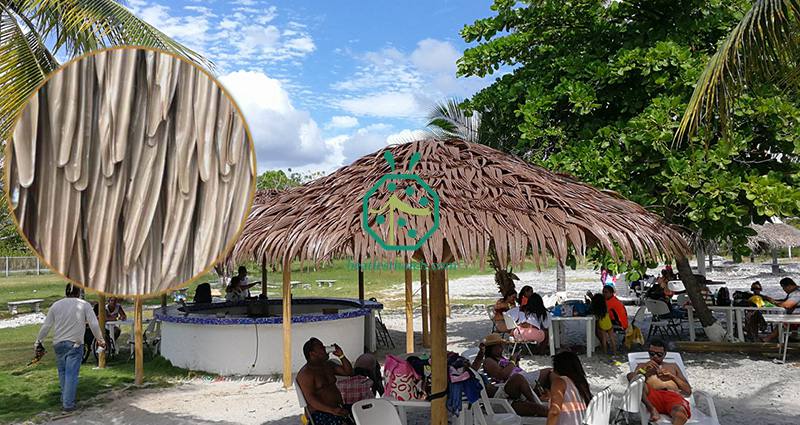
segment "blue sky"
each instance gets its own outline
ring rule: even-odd
[[[266,169],[286,169],[329,172],[379,148],[411,137],[425,125],[425,115],[435,101],[454,96],[465,98],[491,83],[495,78],[455,78],[456,61],[467,46],[458,35],[464,25],[491,14],[488,0],[438,0],[409,2],[373,1],[193,1],[131,0],[126,4],[139,16],[179,41],[201,53],[216,64],[218,77],[240,105],[253,134],[260,172]]]

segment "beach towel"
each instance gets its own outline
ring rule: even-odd
[[[419,400],[424,400],[426,397],[422,378],[414,369],[409,362],[393,355],[387,355],[384,366],[385,394],[387,397],[402,401]]]
[[[630,325],[626,331],[625,336],[624,342],[626,349],[630,350],[632,346],[639,345],[644,345],[644,338],[642,333],[640,329],[634,325]]]

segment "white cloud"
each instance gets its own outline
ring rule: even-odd
[[[331,85],[333,90],[346,94],[330,101],[333,105],[357,116],[365,115],[392,118],[416,118],[424,116],[436,101],[450,97],[467,97],[489,84],[492,78],[456,78],[456,62],[461,55],[452,43],[429,38],[419,41],[415,49],[409,55],[391,46],[376,51],[368,52],[354,58],[360,63],[355,72],[346,78]]]
[[[401,144],[422,139],[429,137],[429,133],[422,130],[415,130],[405,129],[399,132],[391,134],[386,137],[386,144],[391,145]]]
[[[292,62],[313,52],[316,48],[313,38],[305,29],[305,25],[292,21],[278,23],[278,10],[275,6],[259,7],[257,2],[248,0],[237,2],[245,7],[237,7],[223,16],[219,16],[206,6],[185,6],[180,9],[180,15],[167,6],[157,4],[150,0],[133,0],[128,4],[132,11],[147,22],[161,30],[166,34],[205,56],[213,59],[221,71],[246,68],[259,68],[266,64],[272,65],[282,61],[291,62],[294,66],[302,64]]]
[[[237,71],[221,76],[220,80],[236,101],[244,115],[253,137],[260,171],[267,168],[290,167],[300,165],[324,162],[337,153],[334,150],[335,146],[323,140],[319,127],[306,111],[295,109],[290,100],[289,96],[278,80],[269,77],[262,72],[250,71]]]
[[[342,129],[351,128],[355,127],[359,125],[358,119],[354,117],[350,116],[333,116],[325,127],[328,128],[335,128]]]
[[[454,76],[456,71],[456,62],[461,55],[450,42],[431,39],[425,39],[417,43],[417,47],[410,55],[411,62],[421,71],[436,73],[446,73]]]
[[[424,107],[420,105],[419,101],[414,93],[406,92],[392,92],[388,93],[377,93],[354,98],[340,100],[338,106],[352,114],[399,118],[417,117],[424,114]]]

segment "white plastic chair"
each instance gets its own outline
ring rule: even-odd
[[[610,386],[593,396],[585,412],[582,424],[587,425],[608,425],[610,422],[611,410],[613,398]]]
[[[308,425],[314,425],[312,417],[309,411],[307,406],[308,406],[301,389],[296,379],[294,381],[294,385],[299,404],[303,411],[303,415],[307,420]]]
[[[471,408],[471,414],[476,423],[480,425],[523,425],[522,418],[515,413],[508,400],[499,398],[490,398],[487,393],[483,382],[476,371],[472,370],[481,385],[481,401],[473,404]],[[543,424],[546,422],[536,422]]]
[[[651,299],[645,299],[645,305],[648,311],[652,314],[652,318],[647,338],[648,340],[657,329],[661,335],[665,337],[673,332],[676,336],[680,336],[676,328],[680,326],[673,322],[672,318],[663,318],[671,313],[669,306],[664,301]]]
[[[516,351],[517,345],[522,344],[528,352],[531,357],[533,357],[533,353],[530,349],[529,344],[533,344],[536,345],[537,343],[533,341],[522,341],[518,340],[514,337],[513,332],[517,327],[516,321],[507,313],[503,313],[505,324],[508,329],[508,334],[510,339],[513,344],[511,355],[512,357]]]
[[[402,425],[401,419],[393,404],[387,400],[383,399],[368,399],[356,402],[352,407],[352,413],[357,425]]]
[[[690,403],[691,417],[686,424],[699,425],[720,425],[717,415],[715,405],[711,396],[704,392],[693,389],[691,395],[686,398]],[[635,413],[635,410],[627,410],[634,407],[634,404],[641,402],[642,394],[644,388],[643,379],[638,379],[632,382],[625,394],[626,399],[623,399],[623,409]],[[645,363],[650,360],[648,353],[644,352],[637,352],[635,353],[629,353],[629,369],[632,373],[638,364]],[[688,376],[686,368],[679,353],[668,352],[663,361],[665,363],[672,363],[677,365],[683,375],[688,379]],[[700,410],[697,406],[695,400],[696,397],[703,399],[708,406],[709,412],[707,413]],[[649,418],[649,414],[644,406],[640,405],[638,409],[644,424]],[[667,415],[662,415],[657,424],[670,424],[671,422]],[[632,386],[635,381],[641,381],[643,385]]]

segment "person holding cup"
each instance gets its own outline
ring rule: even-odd
[[[318,338],[311,338],[303,345],[303,353],[307,362],[298,372],[296,380],[307,403],[314,424],[350,425],[354,423],[350,410],[351,406],[344,403],[342,394],[336,384],[336,376],[351,376],[353,372],[353,366],[337,343],[326,347]],[[330,359],[331,354],[337,357],[341,364],[335,362]]]

